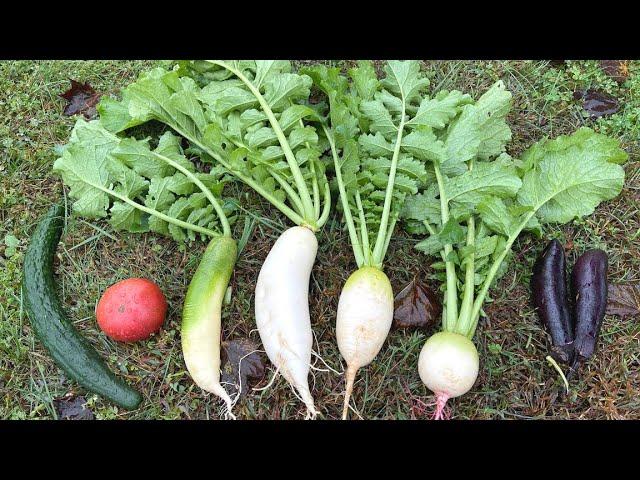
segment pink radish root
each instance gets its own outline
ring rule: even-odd
[[[436,408],[435,412],[431,415],[431,420],[446,420],[450,419],[451,413],[450,407],[446,404],[449,398],[449,395],[445,393],[437,393],[435,401],[426,403],[416,396],[412,394],[407,384],[404,387],[411,400],[411,410],[413,414],[413,418],[425,416],[428,409],[435,406]]]
[[[436,410],[432,416],[432,419],[437,420],[449,420],[451,412],[449,407],[446,404],[446,403],[450,397],[445,393],[437,393],[435,402]]]

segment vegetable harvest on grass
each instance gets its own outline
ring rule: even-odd
[[[231,204],[222,204],[220,197],[224,183],[215,170],[208,174],[197,173],[191,161],[184,156],[179,138],[167,131],[160,139],[156,148],[151,150],[147,139],[121,138],[106,130],[99,121],[86,122],[80,118],[73,129],[70,141],[61,157],[54,163],[54,169],[69,187],[75,214],[88,218],[106,218],[115,229],[133,232],[151,231],[169,236],[178,241],[200,238],[211,239],[190,284],[185,298],[181,330],[183,354],[187,368],[198,386],[222,398],[231,417],[232,400],[220,383],[220,346],[222,302],[235,264],[237,252],[236,242],[231,237],[229,218]]]
[[[443,312],[442,331],[429,338],[421,351],[418,366],[421,379],[436,395],[436,418],[443,418],[447,400],[467,393],[475,382],[479,367],[478,353],[472,341],[490,288],[504,271],[513,244],[524,229],[541,235],[542,225],[548,223],[565,223],[592,213],[601,202],[615,197],[621,192],[624,182],[624,171],[621,166],[628,158],[617,141],[583,127],[573,134],[535,143],[516,160],[504,152],[512,133],[505,120],[511,106],[511,95],[499,80],[476,101],[456,91],[440,92],[419,106],[425,120],[424,130],[436,138],[432,159],[425,164],[432,180],[417,194],[407,199],[402,214],[409,232],[428,236],[415,247],[442,260],[431,265],[443,272],[445,299]]]
[[[261,269],[255,289],[255,316],[261,339],[269,358],[306,406],[308,418],[315,418],[317,413],[308,383],[313,341],[308,303],[309,278],[317,250],[316,233],[329,218],[331,200],[329,187],[320,157],[322,151],[316,129],[307,121],[318,117],[308,103],[312,81],[309,76],[292,73],[289,61],[215,61],[181,62],[179,71],[152,70],[122,92],[122,101],[104,100],[98,108],[103,124],[116,133],[151,120],[160,121],[189,141],[192,149],[206,161],[243,182],[262,196],[296,225],[283,232],[272,248]]]
[[[222,307],[245,235],[238,246],[231,229],[239,213],[238,201],[222,195],[227,183],[234,181],[254,191],[294,224],[281,233],[261,266],[254,288],[255,324],[274,372],[266,388],[281,374],[288,382],[307,419],[317,418],[323,406],[316,404],[308,379],[314,352],[308,285],[318,249],[317,235],[330,219],[332,198],[336,198],[336,223],[346,229],[357,269],[348,276],[337,301],[335,342],[346,363],[342,419],[346,419],[363,382],[356,383],[358,371],[387,354],[383,348],[394,317],[394,294],[384,261],[400,228],[419,242],[414,247],[428,257],[443,296],[441,328],[423,343],[415,373],[435,396],[433,419],[448,418],[447,402],[470,391],[482,366],[473,340],[494,284],[506,270],[514,242],[524,230],[541,238],[545,224],[564,224],[592,214],[598,205],[617,196],[623,188],[627,155],[617,141],[583,126],[572,134],[538,140],[516,159],[507,152],[512,133],[507,120],[512,104],[512,95],[499,80],[478,97],[455,90],[432,91],[419,61],[387,61],[377,74],[373,62],[363,61],[345,71],[318,65],[294,72],[290,61],[244,60],[178,61],[173,68],[152,68],[122,90],[119,99],[103,96],[97,106],[98,120],[79,118],[52,169],[66,184],[72,212],[81,217],[106,221],[117,231],[165,235],[180,243],[209,242],[187,289],[182,308],[181,343],[185,366],[194,384],[224,400],[223,418],[235,418],[232,410],[247,386],[241,384],[237,395],[229,395],[221,380]],[[126,408],[137,408],[143,397],[109,372],[64,316],[53,288],[53,254],[62,230],[62,206],[58,206],[42,219],[25,261],[25,303],[36,331],[59,364],[85,387]],[[577,355],[586,360],[592,355],[605,312],[608,264],[605,252],[591,251],[578,263],[572,279],[577,323],[572,320],[562,245],[554,241],[533,268],[534,304],[553,339],[553,358],[571,365]],[[146,339],[162,325],[167,305],[159,288],[150,282],[158,312],[143,325],[125,314],[123,320],[109,315],[119,304],[99,308],[99,325],[113,338],[124,341]],[[53,318],[36,305],[43,301],[40,289],[27,279],[27,269],[47,285],[46,297],[54,301]],[[56,345],[50,319],[69,335],[70,345]],[[250,341],[245,348],[225,357],[256,362]],[[72,358],[93,358],[93,366],[76,371]],[[141,138],[141,133],[159,126],[164,133]],[[238,373],[239,378],[262,377],[261,364],[252,375]],[[229,371],[242,372],[240,363]]]
[[[54,277],[54,262],[55,254],[64,226],[64,205],[60,203],[54,205],[44,214],[32,236],[24,259],[22,293],[26,310],[36,334],[57,364],[65,371],[68,376],[89,390],[98,393],[114,403],[126,409],[135,409],[142,401],[141,395],[111,371],[94,348],[75,328],[72,321],[66,316],[61,302],[56,292],[56,283]]]
[[[329,97],[331,129],[325,130],[329,140],[342,209],[358,268],[345,283],[339,300],[336,323],[336,333],[339,350],[347,362],[346,389],[342,418],[346,420],[351,393],[357,371],[372,362],[380,350],[389,332],[393,318],[394,298],[390,281],[382,270],[383,264],[405,197],[418,192],[418,185],[426,180],[426,169],[418,159],[428,157],[433,139],[416,129],[418,122],[413,105],[418,105],[428,80],[421,76],[418,61],[404,62],[389,62],[385,69],[386,77],[379,82],[371,62],[361,62],[359,67],[349,70],[350,82],[335,69],[318,66],[309,71],[317,85]]]

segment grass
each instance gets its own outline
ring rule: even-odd
[[[185,290],[205,245],[187,248],[155,235],[125,235],[113,231],[107,224],[69,218],[58,252],[57,274],[62,298],[70,317],[112,367],[144,394],[144,404],[133,413],[120,410],[66,379],[34,337],[22,308],[20,289],[22,258],[36,220],[63,191],[61,182],[50,172],[57,146],[65,143],[75,119],[62,116],[63,101],[57,96],[67,88],[69,78],[90,82],[97,91],[114,94],[154,62],[131,61],[43,62],[0,62],[0,418],[56,418],[53,400],[68,395],[84,394],[97,418],[207,419],[220,417],[220,402],[201,393],[186,373],[179,346],[180,311]],[[493,419],[529,418],[596,419],[640,418],[640,324],[637,318],[606,317],[598,352],[572,383],[569,395],[561,395],[561,381],[544,359],[549,341],[530,305],[528,285],[532,263],[545,242],[524,234],[516,243],[508,271],[493,290],[493,302],[486,306],[487,317],[481,324],[476,339],[481,359],[481,372],[474,390],[452,404],[454,418]],[[563,67],[544,62],[424,62],[434,88],[459,88],[476,96],[500,77],[514,94],[514,109],[508,120],[515,135],[508,151],[514,156],[543,136],[570,133],[582,124],[619,137],[630,156],[625,189],[619,198],[600,207],[593,216],[562,228],[550,226],[544,238],[557,237],[570,246],[569,265],[587,248],[604,247],[610,255],[610,279],[617,281],[638,281],[640,269],[640,174],[639,161],[640,63],[631,62],[628,82],[619,86],[605,75],[596,62],[568,62]],[[353,397],[357,410],[352,417],[398,419],[425,418],[430,396],[417,375],[417,356],[429,332],[394,332],[375,361],[359,373]],[[98,329],[93,313],[97,299],[107,286],[129,276],[149,277],[158,283],[167,296],[170,308],[164,329],[152,339],[132,346],[109,341]],[[311,281],[310,304],[315,341],[314,348],[334,370],[344,369],[335,341],[335,314],[340,288],[355,266],[347,235],[335,212],[319,237],[320,248]],[[252,192],[236,190],[246,209],[254,214],[258,224],[236,267],[232,280],[233,302],[224,308],[224,338],[247,337],[260,344],[253,315],[252,289],[260,267],[277,235],[289,225],[272,209]],[[302,418],[305,411],[284,380],[278,379],[269,390],[249,394],[236,408],[239,418],[279,419]],[[396,292],[416,274],[430,278],[429,260],[411,248],[416,240],[399,233],[384,264]],[[323,418],[340,418],[344,383],[336,373],[313,371],[310,385]],[[621,99],[621,112],[597,121],[585,117],[571,92],[586,88],[599,88]],[[241,237],[242,220],[234,226],[235,238]],[[273,369],[270,365],[262,386],[270,379]]]

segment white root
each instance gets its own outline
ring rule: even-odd
[[[311,368],[317,371],[326,372],[332,372],[339,376],[343,374],[345,372],[339,372],[330,366],[318,353],[312,350],[312,355],[319,359],[324,366],[328,368],[324,369],[321,369],[314,366],[316,365],[311,365]]]
[[[254,388],[253,387],[253,391],[263,391],[271,387],[274,382],[276,379],[279,373],[279,366],[274,373],[270,381],[264,387]]]

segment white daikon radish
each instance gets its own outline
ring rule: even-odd
[[[338,347],[347,364],[345,397],[342,418],[347,419],[350,398],[357,371],[372,362],[382,347],[389,332],[393,316],[393,293],[389,280],[382,270],[384,258],[407,193],[416,191],[427,174],[423,164],[415,160],[415,155],[432,155],[431,137],[427,134],[421,136],[414,130],[421,120],[417,116],[417,106],[428,99],[421,94],[429,81],[420,74],[420,64],[415,61],[402,62],[390,61],[384,68],[387,77],[379,81],[371,62],[360,62],[358,67],[349,71],[351,82],[336,69],[318,66],[306,71],[314,80],[317,87],[326,93],[330,103],[330,128],[324,128],[331,150],[342,209],[358,269],[347,280],[339,301],[336,326]],[[411,135],[412,141],[404,141]]]
[[[386,275],[377,268],[364,266],[352,274],[344,285],[340,298],[337,311],[336,328],[337,341],[340,352],[347,364],[346,377],[347,384],[343,410],[343,419],[346,419],[349,402],[357,370],[369,364],[379,352],[389,332],[393,318],[394,302],[392,287]]]
[[[317,251],[317,241],[315,235],[308,228],[296,226],[285,231],[277,240],[268,255],[259,273],[255,293],[255,313],[258,330],[267,355],[276,368],[291,385],[307,407],[307,418],[315,418],[317,414],[309,388],[308,375],[310,367],[313,341],[308,302],[309,279]]]

